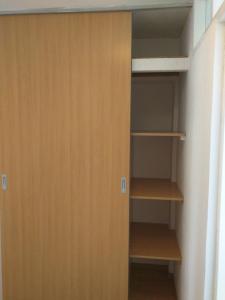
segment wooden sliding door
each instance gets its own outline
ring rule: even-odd
[[[131,46],[131,13],[114,12],[109,13],[57,14],[9,16],[0,16],[0,173],[7,175],[7,190],[1,190],[1,233],[4,300],[128,300],[128,186],[126,192],[121,192],[121,177],[129,178],[129,165]]]

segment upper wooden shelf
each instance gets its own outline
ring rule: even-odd
[[[158,132],[142,131],[133,131],[135,132],[131,132],[131,136],[144,137],[176,137],[182,139],[184,139],[185,135],[183,133],[179,132]]]
[[[175,261],[180,262],[181,260],[181,255],[179,247],[177,242],[176,235],[174,230],[170,230],[167,225],[161,224],[137,223],[132,223],[131,226],[130,254],[130,258],[139,258],[157,260]]]
[[[151,179],[135,178],[131,178],[130,198],[133,199],[158,200],[179,201],[183,201],[183,197],[176,183],[171,181],[167,179]]]
[[[189,58],[187,57],[178,57],[174,58],[138,58],[132,59],[132,72],[135,73],[142,73],[161,72],[184,72],[188,71],[189,67]]]

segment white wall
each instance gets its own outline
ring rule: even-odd
[[[205,300],[209,300],[213,299],[213,293],[215,276],[216,246],[217,238],[216,240],[217,222],[218,196],[218,183],[219,166],[221,162],[219,156],[220,152],[221,122],[222,89],[222,84],[224,64],[224,51],[225,29],[223,25],[219,24],[215,20],[211,27],[215,30],[214,58],[213,73],[213,90],[211,112],[211,129],[210,152],[209,192],[208,203],[207,226],[206,255],[205,287],[204,293]]]
[[[225,291],[225,286],[224,282],[225,274],[225,259],[224,255],[225,251],[225,212],[225,75],[224,73],[223,90],[224,90],[223,95],[222,119],[222,125],[223,131],[221,134],[221,146],[220,159],[221,165],[220,163],[219,182],[220,180],[218,196],[219,201],[218,206],[218,218],[217,241],[218,249],[217,247],[216,268],[215,293],[215,299],[219,300],[224,299]]]
[[[199,41],[204,33],[206,29],[206,13],[207,1],[205,0],[195,0],[194,3],[193,24],[194,22],[193,41],[195,47]]]
[[[220,153],[219,174],[218,178],[219,182],[218,195],[217,220],[217,240],[216,247],[217,245],[216,254],[216,267],[214,287],[214,298],[212,299],[219,300],[225,298],[225,286],[224,282],[225,274],[225,255],[224,257],[225,249],[225,73],[223,70],[222,93],[221,113],[220,148]],[[224,25],[225,19],[225,2],[219,14],[219,17]],[[222,51],[221,55],[225,66],[225,51]],[[223,39],[222,41],[225,45],[225,31],[224,28],[222,33]]]
[[[213,2],[213,15],[215,15],[217,13],[224,1],[225,0],[212,0]]]
[[[216,221],[217,181],[216,183],[218,168],[217,170],[220,105],[220,82],[221,78],[219,72],[222,66],[221,57],[221,46],[218,42],[218,26],[215,20],[211,25],[193,53],[190,46],[192,43],[192,14],[190,16],[183,34],[183,51],[191,56],[191,63],[189,73],[181,76],[181,91],[180,130],[185,131],[187,136],[185,142],[179,147],[179,162],[178,177],[179,183],[184,195],[184,202],[183,206],[177,206],[177,226],[178,237],[182,253],[182,264],[176,268],[176,283],[179,300],[212,300],[214,268],[214,259],[216,228]]]

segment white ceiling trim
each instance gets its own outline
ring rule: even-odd
[[[19,0],[0,0],[0,14],[12,14],[35,13],[48,13],[53,12],[57,13],[64,12],[74,12],[97,11],[127,10],[150,9],[162,8],[175,7],[189,7],[193,5],[193,0],[106,0],[75,0]]]

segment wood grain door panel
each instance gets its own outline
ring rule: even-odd
[[[1,223],[3,267],[3,286],[4,300],[127,300],[128,280],[128,193],[122,194],[120,188],[120,176],[129,177],[130,90],[131,62],[131,13],[114,12],[110,13],[53,14],[39,15],[0,16],[0,23],[0,165],[1,171],[8,175],[8,190],[1,194],[2,219]]]

